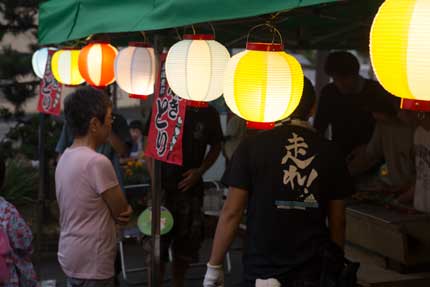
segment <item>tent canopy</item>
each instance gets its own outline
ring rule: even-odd
[[[268,1],[252,0],[122,0],[47,0],[40,5],[39,16],[39,44],[57,44],[79,39],[95,34],[109,34],[109,38],[116,44],[122,44],[134,40],[143,40],[138,31],[154,31],[166,39],[163,44],[167,46],[176,41],[179,35],[191,31],[190,27],[186,28],[181,27],[199,23],[195,28],[200,33],[212,32],[207,22],[212,23],[215,28],[217,40],[229,47],[243,47],[251,27],[269,20],[279,29],[288,48],[312,49],[351,48],[366,50],[371,22],[383,0],[274,0]],[[250,40],[271,40],[272,34],[267,31],[257,31],[250,36]]]

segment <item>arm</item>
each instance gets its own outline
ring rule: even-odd
[[[120,224],[124,224],[127,223],[132,211],[125,197],[123,192],[121,190],[119,185],[109,189],[102,193],[102,197],[108,206],[115,221]]]
[[[245,208],[248,196],[248,191],[242,189],[230,187],[227,199],[225,203],[219,219],[215,235],[209,264],[215,266],[223,264],[225,254],[234,239]]]
[[[202,163],[199,168],[191,169],[185,172],[183,175],[184,179],[179,182],[178,187],[181,191],[185,191],[191,188],[199,181],[201,177],[213,164],[217,159],[221,150],[221,142],[216,144],[212,145],[211,144],[210,149]]]
[[[368,170],[372,167],[377,163],[377,160],[370,158],[367,152],[367,146],[364,145],[357,148],[351,153],[349,162],[348,163],[348,167],[349,173],[353,176],[359,175],[360,174]]]
[[[345,215],[345,204],[343,200],[330,200],[328,206],[328,219],[330,235],[331,240],[343,249],[344,249],[345,237],[346,222]]]
[[[315,129],[320,133],[318,134],[324,135],[331,121],[330,118],[331,111],[330,110],[330,106],[325,95],[323,94],[324,90],[323,90],[319,100],[318,103],[317,109],[314,121],[314,125]]]

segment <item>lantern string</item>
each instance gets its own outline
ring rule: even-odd
[[[182,40],[182,37],[179,32],[177,28],[175,28],[176,34],[177,34],[178,40]]]
[[[216,39],[216,33],[214,25],[210,22],[208,22],[209,27],[210,26],[213,33],[214,38]]]
[[[141,31],[140,34],[141,34],[143,38],[145,43],[149,42],[148,41],[148,38],[146,32],[145,31]]]
[[[249,42],[249,38],[252,32],[257,29],[263,27],[269,28],[272,33],[273,33],[272,44],[274,43],[275,39],[275,35],[279,36],[280,44],[283,44],[283,41],[282,36],[279,30],[269,21],[268,22],[261,24],[259,24],[251,28],[248,32],[247,39],[247,43]]]

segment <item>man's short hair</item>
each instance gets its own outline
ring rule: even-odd
[[[94,117],[100,120],[101,123],[104,123],[108,108],[112,105],[107,95],[103,92],[90,87],[82,87],[69,95],[65,98],[64,107],[66,121],[72,132],[74,137],[85,136],[88,132],[90,121]]]
[[[326,60],[324,68],[327,75],[332,76],[355,76],[359,74],[360,65],[357,58],[349,52],[345,51],[337,51],[329,54]]]
[[[291,118],[296,118],[304,120],[307,120],[314,104],[316,99],[315,95],[315,91],[312,82],[306,77],[304,77],[304,84],[302,96],[300,100],[299,104],[293,113],[292,112]]]
[[[139,129],[143,134],[143,125],[141,121],[137,120],[134,120],[130,122],[129,127],[131,129]]]

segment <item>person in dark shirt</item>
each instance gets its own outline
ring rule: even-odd
[[[372,135],[375,123],[369,105],[376,106],[389,106],[393,104],[392,97],[378,82],[371,80],[362,78],[359,74],[360,65],[356,57],[349,52],[341,51],[330,53],[325,64],[325,71],[334,81],[328,84],[322,89],[316,115],[314,122],[314,126],[320,134],[324,135],[329,125],[331,125],[332,131],[332,140],[336,142],[340,147],[343,154],[346,157],[357,147],[368,143]]]
[[[211,106],[204,108],[196,108],[187,106],[182,141],[183,162],[182,166],[161,162],[162,187],[164,194],[164,205],[172,213],[175,223],[172,231],[168,234],[161,237],[161,258],[164,262],[168,262],[168,249],[171,244],[173,256],[172,272],[173,276],[172,281],[174,287],[184,286],[184,277],[190,263],[196,261],[203,237],[203,215],[202,210],[204,190],[202,176],[215,162],[220,152],[223,136],[218,112]],[[147,157],[148,169],[152,171],[152,159]]]
[[[246,239],[243,259],[244,271],[243,286],[318,286],[323,261],[319,255],[321,247],[331,240],[343,249],[345,237],[345,207],[343,199],[351,193],[353,188],[342,154],[335,144],[321,137],[307,121],[315,101],[315,96],[312,85],[309,80],[305,79],[305,86],[302,98],[298,107],[289,120],[280,124],[273,129],[248,137],[239,145],[222,179],[229,188],[228,196],[223,208],[216,231],[212,251],[203,285],[207,287],[223,286],[223,276],[222,265],[226,251],[234,238],[244,211],[246,208]],[[329,226],[325,226],[327,217]]]

